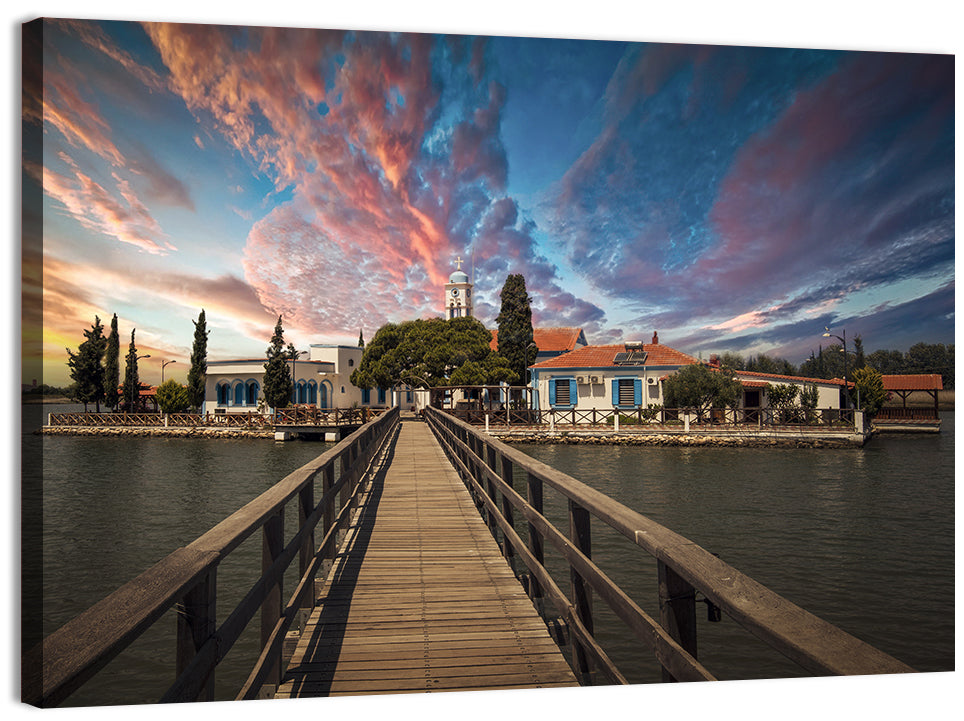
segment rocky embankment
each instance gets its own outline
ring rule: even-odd
[[[34,433],[46,435],[72,435],[105,437],[112,436],[152,436],[198,438],[217,438],[224,439],[257,438],[274,439],[274,429],[213,428],[201,427],[190,428],[186,427],[89,427],[67,426],[45,426]]]
[[[816,448],[851,448],[862,445],[865,439],[853,434],[848,434],[837,437],[820,436],[808,437],[792,434],[718,434],[712,435],[695,433],[687,434],[672,434],[650,433],[645,434],[581,433],[557,433],[533,432],[491,433],[495,438],[506,443],[595,445],[654,446],[749,447]]]

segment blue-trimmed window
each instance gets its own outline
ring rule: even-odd
[[[244,401],[245,387],[244,383],[238,382],[234,388],[234,405],[239,406],[244,405]]]
[[[561,408],[570,409],[575,407],[578,401],[578,392],[575,378],[571,377],[549,379],[549,397],[550,406],[554,408]]]
[[[386,402],[386,390],[383,388],[378,388],[378,403],[383,406]]]
[[[612,391],[612,402],[614,407],[621,408],[636,408],[642,405],[642,380],[638,377],[631,376],[613,378],[611,383]]]
[[[370,404],[371,400],[371,390],[367,388],[362,388],[362,403],[366,404]]]
[[[224,406],[228,405],[230,393],[230,386],[226,383],[217,383],[216,390],[217,405]]]
[[[312,380],[308,382],[307,391],[307,403],[313,405],[317,405],[317,386],[316,381]]]
[[[251,380],[246,385],[246,396],[245,401],[246,405],[257,405],[257,400],[259,393],[259,385],[257,381]]]

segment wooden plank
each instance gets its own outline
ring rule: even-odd
[[[295,650],[276,697],[415,692],[578,685],[565,660],[504,558],[466,489],[424,423],[403,421],[393,452],[392,463],[364,497]]]

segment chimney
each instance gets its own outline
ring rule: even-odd
[[[652,344],[654,345],[658,345],[659,341],[658,339],[658,335],[656,331],[654,331],[652,339]]]
[[[718,355],[712,354],[709,360],[709,366],[715,368],[719,368],[720,364]]]

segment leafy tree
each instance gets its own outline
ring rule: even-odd
[[[532,314],[530,304],[531,300],[527,294],[524,276],[520,274],[509,274],[500,293],[501,307],[497,320],[498,328],[498,353],[508,361],[509,367],[520,379],[524,379],[527,367],[534,361],[538,350],[534,345],[530,346],[533,342]]]
[[[866,363],[865,354],[861,335],[857,335],[853,340],[854,346],[854,363],[853,368],[856,369],[865,367]]]
[[[730,352],[724,352],[719,358],[720,367],[732,370],[746,370],[746,361],[742,355]]]
[[[264,387],[263,392],[268,405],[277,410],[288,406],[291,398],[293,387],[292,383],[291,370],[287,361],[292,358],[292,346],[285,347],[283,335],[282,317],[279,315],[270,344],[266,351],[267,360],[264,366],[265,371],[263,381]]]
[[[104,399],[104,369],[102,362],[107,347],[107,343],[99,317],[95,317],[95,322],[90,330],[84,330],[85,341],[81,343],[76,354],[68,348],[68,364],[71,378],[74,382],[74,397],[85,405],[85,413],[89,403],[95,403],[97,412],[100,412],[100,401]]]
[[[187,391],[189,403],[188,407],[199,408],[203,405],[205,397],[207,359],[207,340],[209,332],[206,328],[206,319],[205,312],[202,308],[198,317],[197,321],[193,321],[195,327],[191,359],[191,366],[187,376]]]
[[[470,317],[446,319],[441,318],[423,319],[387,324],[381,327],[367,344],[359,367],[352,373],[351,383],[361,388],[390,388],[399,381],[414,384],[422,380],[432,386],[451,384],[454,372],[465,366],[463,377],[483,378],[482,383],[514,382],[517,378],[502,358],[490,349],[491,334],[478,319]],[[465,365],[470,362],[476,366],[481,375],[473,367]]]
[[[694,408],[701,420],[709,409],[714,408],[735,407],[742,392],[742,385],[727,374],[712,371],[702,364],[693,364],[682,368],[667,379],[664,385],[665,405],[669,408]]]
[[[796,375],[796,368],[789,361],[783,358],[772,358],[763,353],[755,357],[747,358],[745,370],[760,373],[765,373],[783,375]]]
[[[884,389],[881,372],[871,368],[865,367],[856,370],[851,375],[854,385],[854,391],[859,399],[859,407],[872,416],[876,414],[888,397],[888,392]]]
[[[137,363],[137,351],[135,343],[135,330],[132,330],[128,353],[126,357],[125,373],[121,396],[128,411],[136,412],[140,402],[140,386]]]
[[[173,379],[169,379],[158,387],[156,393],[157,402],[162,413],[180,413],[191,407],[191,400],[188,388],[182,385]]]
[[[119,392],[120,380],[119,337],[117,316],[115,312],[112,317],[110,334],[107,339],[104,366],[104,394],[107,406],[112,409],[116,408],[120,400]]]
[[[866,359],[866,366],[877,370],[883,375],[902,374],[904,367],[904,354],[898,350],[878,350],[869,354]]]
[[[784,423],[792,421],[794,416],[793,409],[799,390],[798,386],[791,384],[770,384],[768,383],[765,388],[766,395],[770,406],[778,411],[779,421]]]
[[[905,372],[912,374],[940,374],[944,380],[946,387],[954,387],[954,345],[918,343],[909,348],[905,357]]]

